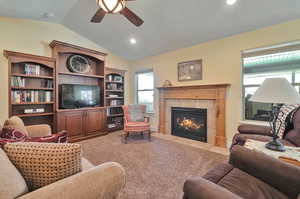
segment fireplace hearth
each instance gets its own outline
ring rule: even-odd
[[[173,107],[171,109],[171,131],[172,135],[186,138],[203,142],[207,142],[207,109],[195,108]]]

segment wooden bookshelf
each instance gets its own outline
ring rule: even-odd
[[[106,97],[106,99],[109,99],[107,100],[112,99],[124,99],[124,97]]]
[[[117,117],[124,116],[124,114],[122,113],[118,114],[115,114],[107,115],[107,117]]]
[[[114,81],[110,80],[112,81],[107,80],[106,83],[109,83],[107,84],[112,83],[123,84],[123,82],[118,81]]]
[[[85,74],[76,73],[68,72],[59,72],[60,75],[66,75],[77,76],[86,77],[95,78],[104,79],[104,76],[103,75],[99,75]]]
[[[54,88],[46,88],[32,87],[21,87],[11,86],[11,89],[16,90],[54,90]]]
[[[45,116],[54,115],[54,113],[34,113],[30,114],[23,114],[15,115],[22,118],[25,117],[32,117]]]
[[[124,129],[123,128],[123,119],[124,113],[123,115],[122,105],[124,105],[124,88],[125,72],[127,71],[111,68],[106,68],[105,83],[105,104],[107,108],[107,130],[110,132],[120,130]]]
[[[72,142],[90,138],[93,137],[107,134],[106,127],[106,110],[104,97],[105,93],[105,60],[106,54],[101,52],[67,43],[55,40],[50,43],[53,56],[56,60],[56,79],[57,77],[56,86],[56,113],[57,127],[58,131],[63,130],[68,130],[69,141]],[[100,104],[94,107],[73,108],[63,107],[61,101],[62,96],[61,85],[64,84],[75,84],[91,86],[96,86],[100,88],[100,95],[99,93]],[[71,71],[68,62],[73,55],[79,55],[88,60],[90,68],[84,73],[76,73]]]
[[[49,76],[35,75],[24,74],[16,73],[12,73],[11,76],[27,77],[30,78],[45,79],[54,79],[54,77]]]
[[[12,105],[42,105],[53,104],[56,102],[51,101],[53,102],[26,102],[16,103],[12,103]]]
[[[106,89],[106,92],[124,92],[124,90],[110,90]]]
[[[56,94],[55,89],[55,64],[56,60],[53,58],[22,53],[9,51],[4,51],[4,55],[8,60],[8,69],[9,85],[8,89],[9,101],[9,116],[17,116],[21,117],[26,125],[45,124],[49,124],[55,130],[55,120],[54,116],[55,110],[55,98]],[[24,109],[31,109],[35,111],[40,108],[44,112],[26,114]]]

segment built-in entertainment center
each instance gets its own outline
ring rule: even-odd
[[[18,115],[24,120],[25,125],[41,124],[46,123],[52,126],[54,132],[63,130],[67,130],[71,142],[106,134],[112,131],[123,129],[123,116],[122,105],[124,105],[124,79],[126,71],[107,67],[106,68],[105,61],[107,54],[97,51],[54,40],[50,44],[52,51],[52,58],[8,51],[3,52],[9,61],[9,116]]]

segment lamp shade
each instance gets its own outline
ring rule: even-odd
[[[289,83],[287,79],[283,78],[267,78],[262,84],[250,99],[250,101],[257,102],[269,103],[286,104],[299,104],[300,102],[300,98],[299,94],[293,86]]]

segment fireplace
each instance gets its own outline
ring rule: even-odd
[[[171,107],[171,131],[172,135],[191,139],[203,142],[207,142],[207,109],[195,108]]]

